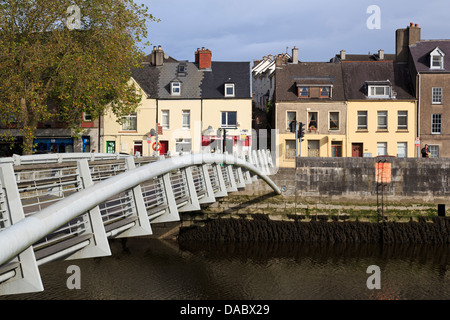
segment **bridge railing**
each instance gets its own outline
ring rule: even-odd
[[[76,259],[111,255],[108,238],[152,235],[151,224],[179,220],[179,212],[201,210],[201,204],[212,203],[231,192],[236,191],[260,177],[279,194],[279,188],[267,177],[273,167],[269,151],[254,151],[245,160],[226,154],[203,154],[183,156],[166,159],[153,157],[149,158],[101,154],[65,154],[15,157],[11,159],[0,159],[0,294],[31,292],[43,290],[38,266],[56,259]]]

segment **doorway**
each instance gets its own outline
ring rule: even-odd
[[[165,140],[161,140],[160,142],[159,140],[160,145],[161,145],[159,153],[161,154],[159,155],[166,155],[169,149],[169,142]]]
[[[363,157],[363,144],[361,143],[352,143],[352,157]]]

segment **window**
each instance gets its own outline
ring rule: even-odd
[[[330,130],[339,130],[339,112],[330,112],[330,121],[329,125]]]
[[[178,96],[181,94],[181,83],[179,82],[172,82],[171,85],[171,95]]]
[[[332,141],[331,145],[332,149],[332,157],[342,157],[342,141]]]
[[[398,142],[397,145],[397,157],[402,158],[406,158],[407,156],[407,142]]]
[[[430,158],[439,158],[439,146],[437,145],[429,145],[430,154]]]
[[[442,132],[442,114],[433,114],[432,117],[432,128],[431,133],[434,134],[441,134]]]
[[[302,97],[308,97],[310,96],[310,92],[309,87],[307,87],[303,86],[299,88],[299,96]]]
[[[180,138],[175,140],[175,148],[177,153],[190,153],[191,151],[191,139],[189,138]]]
[[[437,87],[433,87],[432,90],[432,103],[435,104],[442,104],[442,88]]]
[[[320,93],[320,97],[324,98],[325,97],[330,97],[330,87],[321,87]]]
[[[286,144],[285,157],[287,159],[295,159],[296,147],[296,140],[286,140]]]
[[[377,119],[377,129],[380,130],[387,130],[388,126],[387,125],[387,111],[378,111],[377,114],[378,114]]]
[[[179,65],[178,68],[178,72],[181,73],[185,73],[186,71],[186,66],[184,65]]]
[[[222,112],[221,115],[221,127],[226,128],[233,128],[237,127],[237,112],[235,111],[228,111],[226,112]]]
[[[234,97],[235,95],[235,88],[234,84],[228,83],[226,84],[225,85],[225,97]]]
[[[127,116],[122,117],[122,130],[125,131],[137,131],[137,114],[135,113],[132,114]]]
[[[162,110],[161,113],[161,121],[163,129],[169,129],[170,118],[169,114],[169,110]]]
[[[314,130],[318,128],[318,113],[316,112],[309,112],[308,115],[308,130]]]
[[[182,127],[185,128],[189,129],[190,127],[190,110],[182,110]]]
[[[367,122],[367,111],[358,111],[357,114],[357,130],[366,130],[368,129]]]
[[[369,97],[385,98],[390,97],[390,91],[391,93],[390,86],[369,86]]]
[[[398,111],[398,122],[397,129],[400,130],[407,130],[408,128],[408,111]]]
[[[443,69],[443,56],[439,55],[440,54],[436,54],[431,56],[431,69]]]
[[[91,122],[93,120],[91,114],[87,113],[83,113],[83,121],[87,122]]]
[[[294,112],[288,111],[287,114],[287,128],[289,131],[291,127],[290,127],[292,122],[296,122],[296,112]]]
[[[387,155],[387,142],[378,142],[377,145],[377,156],[382,156]]]

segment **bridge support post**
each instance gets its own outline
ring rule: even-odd
[[[184,170],[184,174],[186,178],[186,182],[187,182],[186,186],[188,190],[189,198],[189,202],[185,205],[177,209],[180,212],[196,211],[200,210],[200,206],[196,190],[192,173],[192,169],[189,167],[185,167],[187,168],[182,169],[182,173]]]
[[[130,237],[150,235],[153,233],[148,216],[143,197],[141,186],[139,184],[130,190],[134,203],[136,211],[135,213],[137,217],[136,225],[117,235],[117,238]],[[136,168],[133,156],[125,158],[125,162],[127,170],[132,170]]]
[[[205,197],[199,200],[200,205],[201,204],[205,204],[212,203],[216,202],[211,182],[211,178],[209,174],[208,167],[208,166],[204,164],[199,169],[203,177],[205,186],[206,188],[206,192]]]
[[[4,266],[0,267],[0,279],[3,275],[6,282],[0,281],[0,295],[25,293],[42,291],[44,290],[39,271],[33,248],[30,246]],[[25,217],[15,177],[12,163],[0,165],[0,177],[1,191],[4,192],[5,202],[1,204],[7,217],[5,217],[6,226],[12,225],[25,218]]]
[[[153,223],[171,222],[180,220],[179,214],[175,198],[173,191],[171,182],[170,177],[170,173],[167,173],[162,176],[162,183],[164,187],[163,189],[165,194],[165,198],[167,202],[167,208],[163,214],[158,216],[155,218],[151,218],[150,222]]]
[[[87,230],[93,233],[89,245],[78,251],[66,258],[68,260],[107,256],[111,255],[109,244],[105,230],[99,207],[97,206],[85,213],[89,218],[87,223],[88,227]],[[77,160],[80,177],[82,181],[82,186],[84,189],[94,184],[91,175],[87,159]]]
[[[219,187],[219,190],[215,192],[215,197],[224,197],[228,195],[228,192],[227,192],[225,183],[221,168],[220,164],[212,164],[213,168],[214,171],[215,169],[215,174],[217,175]]]

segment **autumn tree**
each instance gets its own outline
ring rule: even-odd
[[[141,99],[130,80],[131,69],[139,66],[144,54],[144,40],[147,36],[148,23],[156,20],[149,12],[146,6],[137,4],[130,0],[0,0],[0,115],[3,128],[14,124],[17,134],[23,135],[23,151],[28,154],[32,152],[33,141],[39,123],[56,117],[73,129],[74,135],[79,132],[83,113],[90,114],[94,120],[102,114],[106,107],[110,107],[118,118],[134,111]]]

